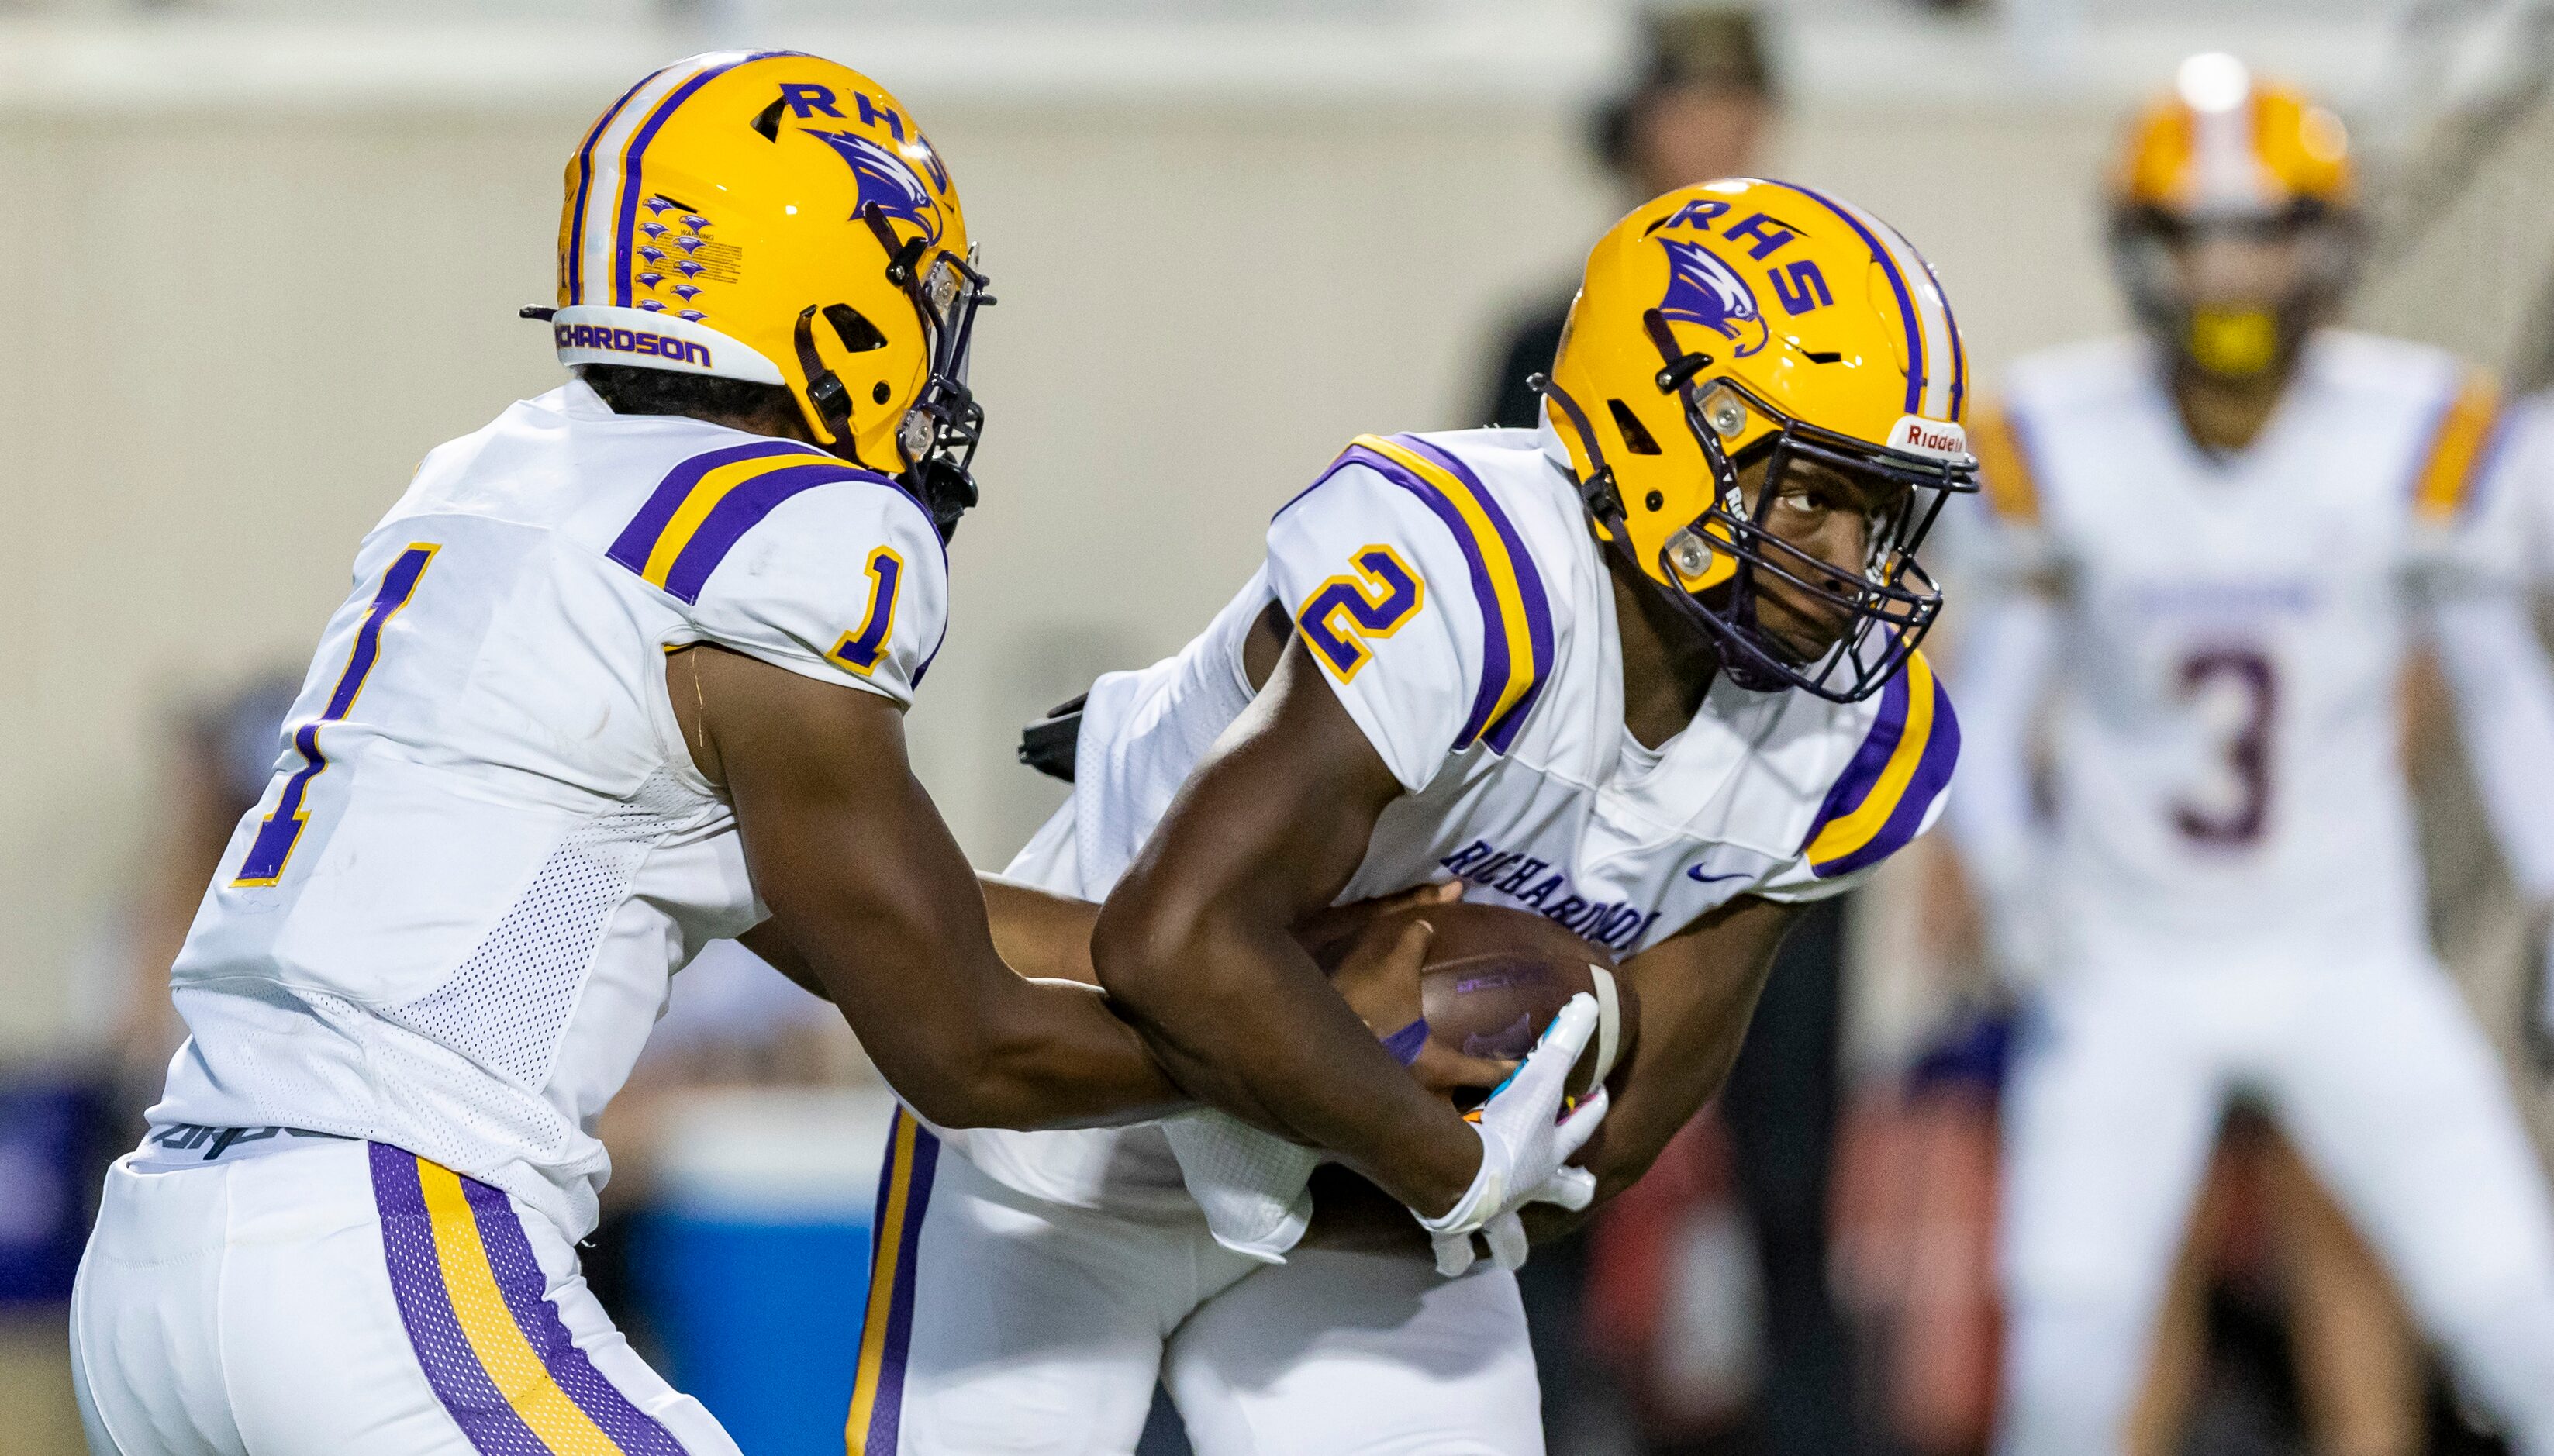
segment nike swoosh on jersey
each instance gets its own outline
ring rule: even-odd
[[[1707,875],[1703,872],[1703,865],[1697,864],[1687,868],[1687,876],[1699,883],[1712,883],[1730,880],[1753,878],[1751,870],[1721,874]]]

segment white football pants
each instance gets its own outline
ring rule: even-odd
[[[1200,1456],[1542,1456],[1538,1383],[1514,1276],[1483,1265],[1457,1280],[1441,1279],[1427,1258],[1298,1249],[1283,1266],[1263,1266],[1217,1245],[1202,1219],[1149,1225],[1050,1203],[999,1184],[899,1111],[879,1202],[877,1252],[848,1432],[854,1456],[944,1456],[987,1452],[1122,1456],[1137,1443],[1157,1379],[1166,1385]]]
[[[550,1222],[494,1188],[388,1146],[333,1139],[189,1168],[144,1173],[130,1154],[113,1167],[74,1288],[70,1331],[75,1386],[93,1456],[736,1456],[737,1448],[704,1407],[673,1390],[633,1352],[585,1286],[572,1249]]]
[[[2005,1183],[2001,1261],[2009,1313],[2003,1456],[2094,1456],[2117,1451],[2146,1367],[2153,1322],[2230,1094],[2247,1093],[2262,1101],[2390,1271],[2420,1323],[2443,1347],[2466,1391],[2501,1419],[2519,1452],[2554,1456],[2554,1207],[2492,1052],[2446,976],[2425,957],[2351,964],[2164,965],[2059,974],[2024,1026],[2004,1108]]]

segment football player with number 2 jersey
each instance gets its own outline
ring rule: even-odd
[[[638,1057],[677,969],[709,940],[740,936],[837,1001],[902,1097],[954,1124],[1072,1125],[1179,1100],[1136,1035],[1086,990],[1032,984],[995,953],[977,880],[905,763],[901,716],[942,641],[949,592],[943,545],[976,490],[966,470],[981,418],[965,383],[971,324],[984,295],[949,173],[903,105],[868,77],[805,55],[724,52],[676,63],[639,80],[595,123],[567,168],[557,308],[540,310],[577,379],[435,450],[355,555],[355,588],[324,630],[264,799],[238,825],[173,972],[175,1002],[190,1027],[143,1145],[111,1170],[70,1312],[75,1383],[91,1448],[102,1456],[431,1456],[736,1451],[714,1418],[635,1355],[580,1279],[574,1243],[592,1230],[609,1158],[589,1129]],[[995,889],[994,912],[1033,896]]]
[[[1725,1077],[1770,957],[1795,906],[1851,886],[1932,822],[1957,755],[1958,726],[1917,645],[1940,602],[1913,555],[1946,495],[1974,488],[1961,425],[1966,379],[1958,331],[1930,270],[1896,231],[1843,201],[1782,182],[1730,178],[1669,193],[1633,211],[1596,245],[1550,380],[1543,428],[1360,437],[1273,519],[1263,567],[1180,655],[1095,684],[1081,712],[1072,798],[1006,871],[1052,893],[1107,901],[1092,946],[1101,981],[1186,1090],[1216,1107],[1129,1129],[950,1135],[907,1121],[882,1189],[871,1331],[860,1356],[849,1439],[854,1453],[1130,1452],[1162,1380],[1203,1456],[1369,1451],[1541,1452],[1537,1387],[1513,1274],[1530,1231],[1551,1233],[1635,1179]],[[1345,1006],[1287,929],[1323,906],[1435,882],[1460,885],[1464,899],[1542,914],[1612,951],[1643,1009],[1636,1047],[1575,1116],[1612,1102],[1578,1169],[1498,1180],[1500,1159],[1463,1151],[1508,1135],[1429,1094]],[[1372,1182],[1391,1222],[1342,1225],[1307,1192],[1320,1146]]]
[[[2491,384],[2433,349],[2322,327],[2345,285],[2357,224],[2342,125],[2304,97],[2208,55],[2137,126],[2114,190],[2114,252],[2147,333],[2023,360],[1976,436],[1994,513],[1988,556],[2001,587],[1964,642],[1962,690],[1972,728],[1970,775],[1953,822],[2010,962],[2045,962],[2007,1097],[2003,1260],[2009,1318],[2003,1450],[2023,1456],[2121,1451],[2156,1313],[2228,1098],[2263,1104],[2352,1216],[2472,1393],[2527,1453],[2554,1453],[2554,1210],[2493,1055],[2427,946],[2417,850],[2400,755],[2397,684],[2414,637],[2427,639],[2456,695],[2465,741],[2512,870],[2540,903],[2554,899],[2554,687],[2513,589],[2504,492],[2491,481],[2497,407]],[[2032,720],[2047,696],[2054,830],[2035,813]]]

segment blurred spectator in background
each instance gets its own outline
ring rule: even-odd
[[[1665,1164],[1658,1192],[1624,1200],[1589,1237],[1542,1250],[1521,1274],[1546,1386],[1546,1421],[1556,1453],[1619,1447],[1625,1440],[1616,1395],[1628,1389],[1650,1444],[1687,1443],[1719,1433],[1777,1456],[1832,1456],[1853,1446],[1847,1342],[1827,1288],[1827,1190],[1837,1123],[1837,1066],[1847,897],[1809,906],[1785,943],[1718,1109],[1722,1127],[1698,1132]],[[1663,11],[1647,19],[1636,78],[1594,114],[1590,135],[1597,161],[1621,182],[1626,206],[1678,187],[1751,170],[1780,96],[1765,27],[1751,8],[1708,7]],[[1526,379],[1552,367],[1570,299],[1547,299],[1512,325],[1489,383],[1485,411],[1494,424],[1532,429],[1542,414]],[[1732,1192],[1745,1217],[1728,1216]],[[1640,1307],[1616,1307],[1640,1290]]]
[[[150,823],[154,832],[123,899],[99,928],[73,985],[80,1021],[100,1030],[113,1087],[114,1148],[120,1152],[143,1136],[143,1113],[158,1096],[172,1056],[187,1034],[170,999],[169,973],[229,838],[267,787],[283,748],[282,725],[299,686],[297,676],[280,667],[249,676],[225,691],[203,697],[176,716]]]
[[[1749,171],[1779,97],[1764,28],[1752,8],[1708,7],[1664,11],[1647,20],[1637,77],[1629,88],[1600,107],[1591,121],[1590,141],[1597,161],[1622,184],[1624,208],[1678,187]],[[1540,406],[1524,382],[1552,367],[1571,296],[1567,291],[1542,301],[1512,325],[1491,383],[1485,418],[1496,425],[1530,429],[1540,420]]]

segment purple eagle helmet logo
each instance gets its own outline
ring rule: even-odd
[[[940,233],[940,211],[933,196],[910,165],[894,151],[858,133],[809,131],[832,147],[852,169],[859,190],[855,216],[874,202],[886,219],[905,221],[920,229],[927,243],[938,241]]]
[[[1672,275],[1659,307],[1664,319],[1709,328],[1736,343],[1735,357],[1746,358],[1762,350],[1769,341],[1769,330],[1752,291],[1734,270],[1706,249],[1690,241],[1669,238],[1660,240],[1669,255]]]

